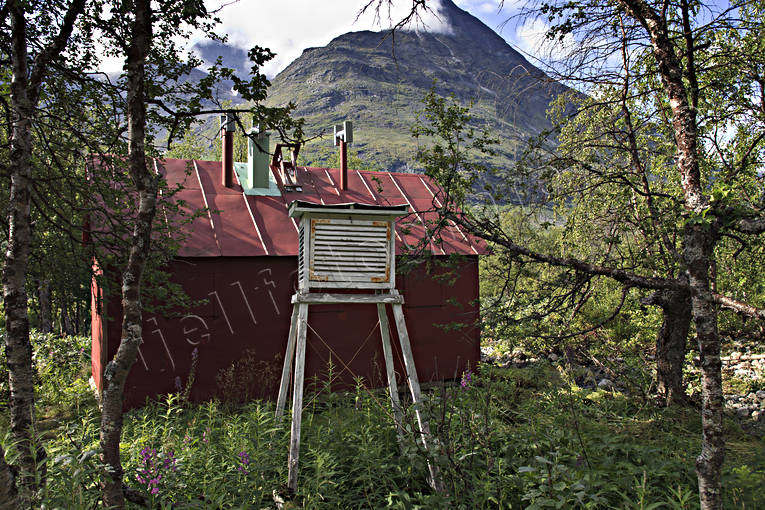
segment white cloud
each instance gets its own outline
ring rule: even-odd
[[[387,0],[382,0],[382,8],[377,17],[372,9],[359,18],[359,12],[370,0],[248,0],[205,0],[208,10],[216,11],[222,22],[217,28],[217,33],[228,35],[230,45],[246,50],[255,45],[269,48],[278,55],[266,65],[263,71],[271,77],[283,69],[309,47],[325,46],[333,39],[347,32],[366,30],[384,30],[402,19],[411,10],[412,0],[394,0],[389,10]],[[500,11],[500,0],[452,0],[461,8],[473,14],[494,30],[504,27],[500,34],[510,43],[533,53],[529,30],[518,31],[514,23],[504,25],[523,0],[505,0]],[[439,14],[442,7],[441,0],[429,0],[428,5],[433,11],[420,14],[422,18],[409,29],[443,33],[450,30],[444,19]],[[123,61],[119,58],[109,58],[100,66],[101,70],[115,72],[122,70]],[[190,46],[202,39],[202,34],[193,34],[189,41]],[[519,33],[526,38],[519,40]]]
[[[499,9],[497,5],[495,3],[491,2],[483,2],[477,6],[477,10],[482,13],[493,13],[498,11]]]
[[[553,40],[547,39],[546,34],[551,27],[547,23],[537,18],[528,20],[524,23],[516,27],[514,39],[516,45],[524,52],[531,55],[535,55],[543,59],[559,60],[565,57],[575,47],[576,41],[570,34],[565,35],[562,41],[557,39]]]
[[[218,32],[228,34],[230,44],[245,49],[257,45],[269,48],[278,54],[264,69],[268,76],[275,74],[300,55],[305,48],[325,45],[338,36],[351,31],[386,29],[406,15],[412,3],[406,0],[400,0],[394,3],[390,10],[386,6],[377,13],[371,10],[359,17],[360,10],[368,2],[364,0],[337,1],[293,0],[253,0],[231,3],[227,0],[208,0],[208,9],[215,10],[223,3],[223,7],[217,15],[223,20]],[[441,3],[433,3],[433,12],[424,13],[413,29],[443,32],[449,29],[437,13]]]

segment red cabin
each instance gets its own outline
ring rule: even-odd
[[[268,147],[267,135],[251,134],[249,162],[236,164],[224,154],[223,162],[169,159],[155,161],[171,188],[180,183],[184,189],[175,196],[185,201],[190,210],[206,208],[210,211],[184,227],[187,234],[176,259],[168,266],[173,278],[199,306],[172,318],[145,313],[139,358],[129,374],[125,389],[125,407],[139,406],[148,398],[177,391],[186,386],[191,369],[195,364],[191,400],[200,401],[216,397],[231,400],[276,397],[289,330],[292,306],[290,299],[297,289],[298,259],[298,224],[287,213],[292,201],[317,204],[408,205],[412,213],[397,220],[395,232],[397,256],[426,239],[428,255],[423,262],[396,276],[396,286],[405,299],[404,312],[420,381],[452,379],[479,362],[478,296],[478,256],[486,251],[486,244],[451,224],[437,239],[427,240],[424,224],[435,217],[431,211],[439,190],[427,177],[417,174],[300,167],[281,158],[281,146],[272,161],[259,147]],[[376,306],[322,305],[312,307],[307,341],[306,384],[326,380],[331,370],[333,389],[351,387],[360,376],[368,386],[385,387],[386,379]],[[102,390],[104,366],[116,353],[120,340],[121,311],[119,295],[108,300],[94,282],[92,314],[92,366],[95,385]],[[402,359],[393,330],[394,358],[399,376],[404,380]]]

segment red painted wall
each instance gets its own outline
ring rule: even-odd
[[[103,273],[94,265],[94,276],[91,282],[91,336],[92,340],[91,361],[92,375],[95,383],[98,388],[102,388],[103,380],[103,370],[105,366],[105,359],[106,353],[104,349],[105,343],[106,324],[104,320],[104,315],[102,312],[105,304],[102,290],[98,287],[96,277]]]
[[[175,261],[170,268],[193,300],[208,300],[205,304],[180,312],[175,318],[144,314],[144,339],[138,361],[129,374],[125,391],[127,408],[141,405],[147,398],[176,391],[177,385],[185,386],[196,349],[197,363],[191,394],[192,401],[201,401],[215,397],[232,400],[276,397],[291,318],[291,297],[296,289],[297,257],[226,257],[222,258],[189,258]],[[397,275],[397,286],[405,298],[404,311],[419,377],[421,382],[458,377],[469,366],[475,366],[479,359],[479,332],[477,328],[478,256],[461,256],[449,270],[438,265],[453,259],[433,256],[432,264],[421,264],[404,275]],[[373,386],[385,385],[385,370],[375,305],[323,305],[310,307],[306,362],[306,384],[310,387],[314,376],[321,380],[326,379],[330,358],[334,365],[334,389],[352,386],[357,375]],[[110,319],[104,347],[94,325],[93,336],[94,377],[100,388],[102,365],[94,361],[102,348],[111,360],[119,344],[120,324]],[[394,357],[402,384],[404,369],[394,330]],[[110,318],[120,317],[120,299],[110,299],[107,306]],[[444,329],[440,326],[460,323],[462,327]],[[94,307],[93,325],[101,321]],[[437,278],[450,271],[450,278]]]

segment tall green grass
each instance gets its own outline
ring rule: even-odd
[[[435,448],[429,457],[417,443],[416,423],[410,405],[405,414],[406,434],[398,438],[384,390],[367,390],[360,380],[353,392],[331,393],[329,384],[309,383],[303,413],[299,487],[284,508],[435,508],[478,509],[511,508],[568,508],[693,509],[698,507],[694,459],[699,449],[700,427],[697,409],[662,409],[617,392],[579,390],[567,369],[542,363],[523,369],[501,369],[485,365],[456,383],[434,383],[425,393]],[[125,415],[122,451],[126,485],[145,496],[153,508],[275,508],[274,494],[286,496],[289,412],[281,424],[274,420],[274,405],[269,402],[188,404],[178,395],[171,395]],[[57,366],[53,381],[39,382],[41,424],[47,430],[43,436],[48,453],[46,486],[39,495],[40,508],[87,509],[99,504],[98,409],[87,385],[86,359],[79,351],[79,341],[67,341],[73,352],[67,367]],[[727,425],[729,451],[725,467],[726,508],[764,508],[765,452],[762,440],[745,435],[732,419]],[[427,461],[437,464],[445,491],[436,494],[427,483]],[[15,453],[3,423],[2,436],[11,461]],[[50,343],[37,342],[49,350]]]

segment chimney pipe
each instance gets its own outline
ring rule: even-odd
[[[347,190],[347,151],[347,142],[341,140],[340,145],[340,187],[343,191]]]
[[[347,144],[353,141],[352,121],[344,121],[342,125],[334,125],[334,137],[335,145],[340,147],[340,189],[344,191],[347,190],[347,182],[348,178],[347,173]]]
[[[269,168],[270,160],[269,149],[270,135],[259,126],[250,129],[248,133],[248,148],[247,185],[250,188],[270,188],[269,178],[270,172]]]
[[[222,153],[221,184],[225,187],[231,187],[233,183],[233,135],[235,128],[235,118],[233,113],[227,113],[220,116],[220,127],[222,142]]]

